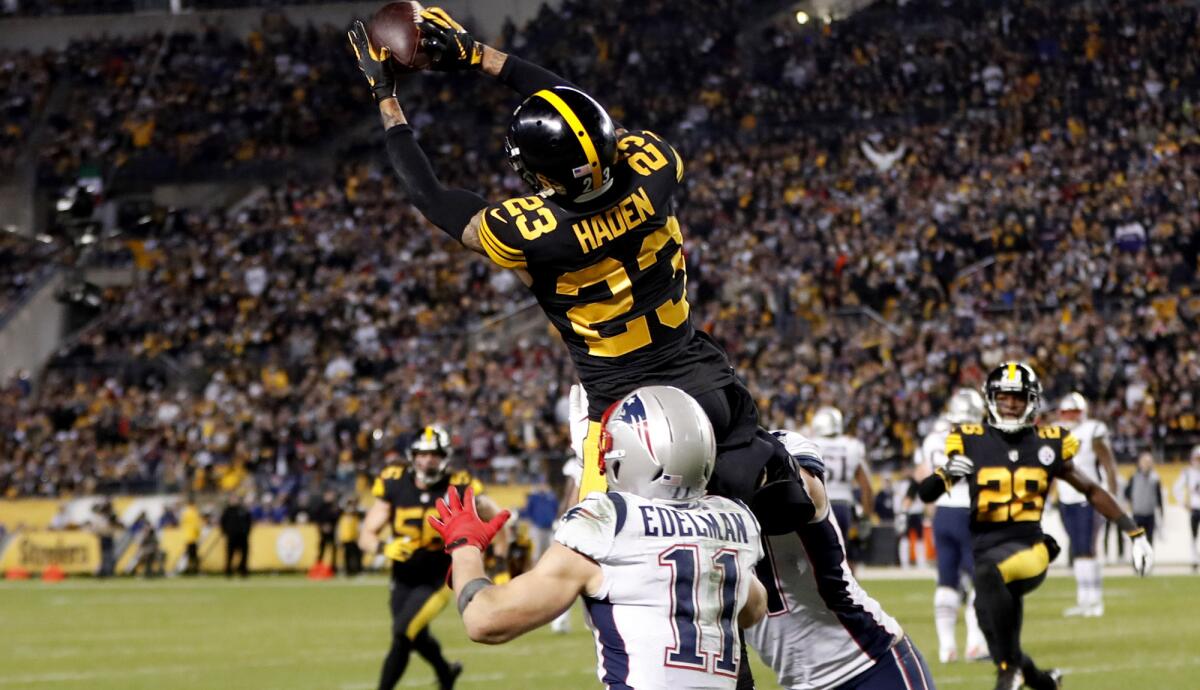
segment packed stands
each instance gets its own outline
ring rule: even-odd
[[[1077,389],[1093,400],[1093,415],[1111,423],[1120,459],[1149,444],[1175,455],[1197,438],[1196,400],[1200,369],[1196,264],[1200,232],[1200,121],[1189,97],[1200,85],[1200,15],[1186,2],[1037,3],[932,2],[884,3],[850,20],[801,30],[788,18],[741,36],[736,1],[717,2],[567,3],[521,29],[508,27],[501,45],[559,70],[596,94],[623,124],[655,130],[673,142],[687,160],[688,188],[681,202],[694,321],[721,340],[760,401],[765,425],[799,427],[818,404],[836,402],[878,462],[902,462],[955,385],[978,385],[988,367],[1007,357],[1028,358],[1041,371],[1051,399]],[[12,389],[0,411],[0,493],[16,495],[251,482],[260,490],[286,494],[330,479],[348,484],[404,447],[405,434],[432,418],[451,425],[465,461],[486,472],[496,465],[537,473],[540,458],[561,456],[563,397],[573,377],[564,348],[542,327],[515,341],[476,338],[482,320],[517,308],[527,296],[515,279],[445,240],[405,206],[379,153],[344,165],[333,179],[282,183],[235,214],[187,212],[183,231],[155,238],[137,285],[113,297],[105,317],[53,362],[36,394]],[[421,75],[421,88],[402,100],[444,179],[498,197],[521,189],[505,170],[499,144],[514,97],[483,78]],[[315,101],[369,118],[372,109],[355,78]],[[151,134],[151,145],[185,163],[196,140],[172,135]],[[167,78],[149,111],[169,108],[176,83]],[[123,57],[128,76],[161,37]],[[114,122],[130,118],[122,96],[108,107]],[[231,156],[237,136],[222,136],[216,151]],[[262,101],[283,113],[288,95]],[[269,140],[252,157],[289,145]]]

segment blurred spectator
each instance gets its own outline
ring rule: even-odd
[[[361,521],[364,516],[351,499],[347,499],[343,504],[337,525],[337,541],[341,543],[346,576],[355,576],[361,573],[363,564],[363,554],[357,543]]]
[[[247,565],[248,557],[249,539],[252,523],[249,512],[242,503],[240,494],[234,493],[229,495],[227,504],[220,517],[220,527],[226,539],[226,550],[225,573],[226,577],[232,577],[234,570],[233,559],[238,558],[237,573],[243,577],[249,575]]]
[[[319,542],[317,558],[317,562],[323,562],[327,549],[330,554],[329,565],[335,574],[337,569],[338,527],[342,512],[338,502],[336,493],[328,489],[324,494],[320,503],[314,507],[312,514],[312,521],[316,524],[319,535]]]
[[[109,502],[105,500],[93,505],[90,527],[93,532],[99,539],[101,562],[97,576],[103,578],[113,576],[116,564],[115,557],[115,540],[121,525]]]
[[[544,484],[536,487],[528,494],[525,507],[521,511],[521,516],[529,523],[529,537],[532,543],[532,561],[536,562],[550,545],[554,524],[558,516],[559,497]]]
[[[1156,517],[1161,518],[1163,509],[1163,502],[1160,478],[1154,468],[1154,456],[1149,452],[1142,452],[1138,457],[1136,472],[1132,475],[1125,491],[1125,497],[1130,502],[1132,515],[1138,526],[1146,530],[1147,538],[1153,543],[1157,524]]]
[[[199,573],[200,560],[198,545],[204,525],[204,520],[196,505],[194,496],[189,494],[186,499],[186,503],[181,513],[180,524],[185,545],[186,565],[184,573],[188,575],[195,575]]]

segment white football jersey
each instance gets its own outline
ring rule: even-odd
[[[831,513],[793,533],[765,538],[767,555],[759,564],[757,572],[768,593],[768,617],[745,631],[746,641],[776,673],[780,685],[791,690],[811,690],[836,687],[869,669],[904,636],[902,628],[856,581],[847,562],[843,537]],[[794,432],[774,432],[793,456],[814,455],[819,459],[818,445]]]
[[[710,495],[688,503],[649,500],[628,493],[592,493],[565,514],[554,540],[598,562],[604,575],[600,591],[584,599],[589,625],[595,634],[599,678],[608,689],[675,690],[735,688],[741,654],[736,618],[748,599],[755,565],[763,556],[758,522],[742,503]]]
[[[825,480],[827,496],[832,501],[853,502],[854,479],[858,468],[863,465],[865,457],[865,446],[861,441],[846,435],[833,436],[835,437],[809,439],[817,446],[826,469]]]
[[[924,438],[920,447],[916,452],[915,463],[927,463],[930,471],[943,467],[949,461],[945,451],[946,438],[949,434],[950,426],[939,422],[931,433]],[[942,494],[934,505],[941,507],[969,508],[971,504],[969,483],[965,481],[958,481],[951,490]]]
[[[1108,434],[1107,426],[1098,420],[1086,419],[1069,431],[1080,441],[1078,450],[1072,461],[1077,470],[1102,486],[1106,486],[1106,474],[1095,453],[1092,442],[1096,439],[1106,439]],[[1058,481],[1057,488],[1059,499],[1064,504],[1081,504],[1087,501],[1085,496],[1065,481]]]
[[[1189,465],[1182,472],[1173,488],[1177,502],[1192,510],[1200,510],[1200,470]]]

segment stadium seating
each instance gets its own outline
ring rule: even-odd
[[[1199,438],[1195,408],[1200,369],[1196,264],[1200,231],[1200,121],[1187,95],[1200,87],[1198,9],[1187,2],[1041,3],[1014,16],[1011,2],[887,2],[847,21],[800,30],[790,16],[754,29],[734,19],[745,2],[594,3],[571,0],[522,29],[509,26],[500,43],[566,74],[596,95],[625,126],[652,128],[673,142],[687,160],[687,193],[681,202],[694,322],[719,338],[757,396],[767,425],[798,427],[818,404],[837,402],[877,462],[905,460],[953,386],[978,384],[989,366],[1007,357],[1028,358],[1043,372],[1049,398],[1080,389],[1113,429],[1119,458],[1150,444],[1176,454]],[[574,374],[556,337],[541,328],[517,341],[480,351],[468,334],[481,320],[519,306],[527,296],[514,279],[448,242],[405,206],[379,153],[343,165],[334,178],[283,183],[237,214],[187,212],[181,232],[158,238],[137,286],[114,296],[99,324],[51,365],[37,396],[9,388],[0,407],[0,495],[254,483],[262,491],[291,494],[330,480],[351,483],[398,451],[410,429],[433,416],[451,425],[465,460],[485,470],[491,456],[515,455],[528,466],[565,447],[559,407]],[[67,123],[41,158],[48,177],[69,175],[82,148],[118,165],[146,148],[185,168],[190,161],[251,161],[295,151],[348,119],[368,119],[372,110],[337,35],[284,29],[302,40],[309,71],[289,69],[285,89],[257,89],[279,69],[278,52],[213,34],[172,45],[148,101],[136,79],[163,37],[98,45],[69,107],[85,124]],[[426,148],[446,181],[496,197],[521,190],[501,159],[500,140],[513,97],[485,79],[421,75],[421,89],[404,100]],[[260,115],[241,117],[252,95]]]

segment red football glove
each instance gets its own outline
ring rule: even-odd
[[[465,491],[461,502],[456,487],[450,486],[447,501],[439,498],[435,504],[441,518],[428,517],[429,524],[441,535],[448,553],[461,546],[468,545],[475,546],[484,552],[488,545],[510,516],[510,511],[503,510],[488,522],[484,522],[477,514],[473,491],[469,486]]]

